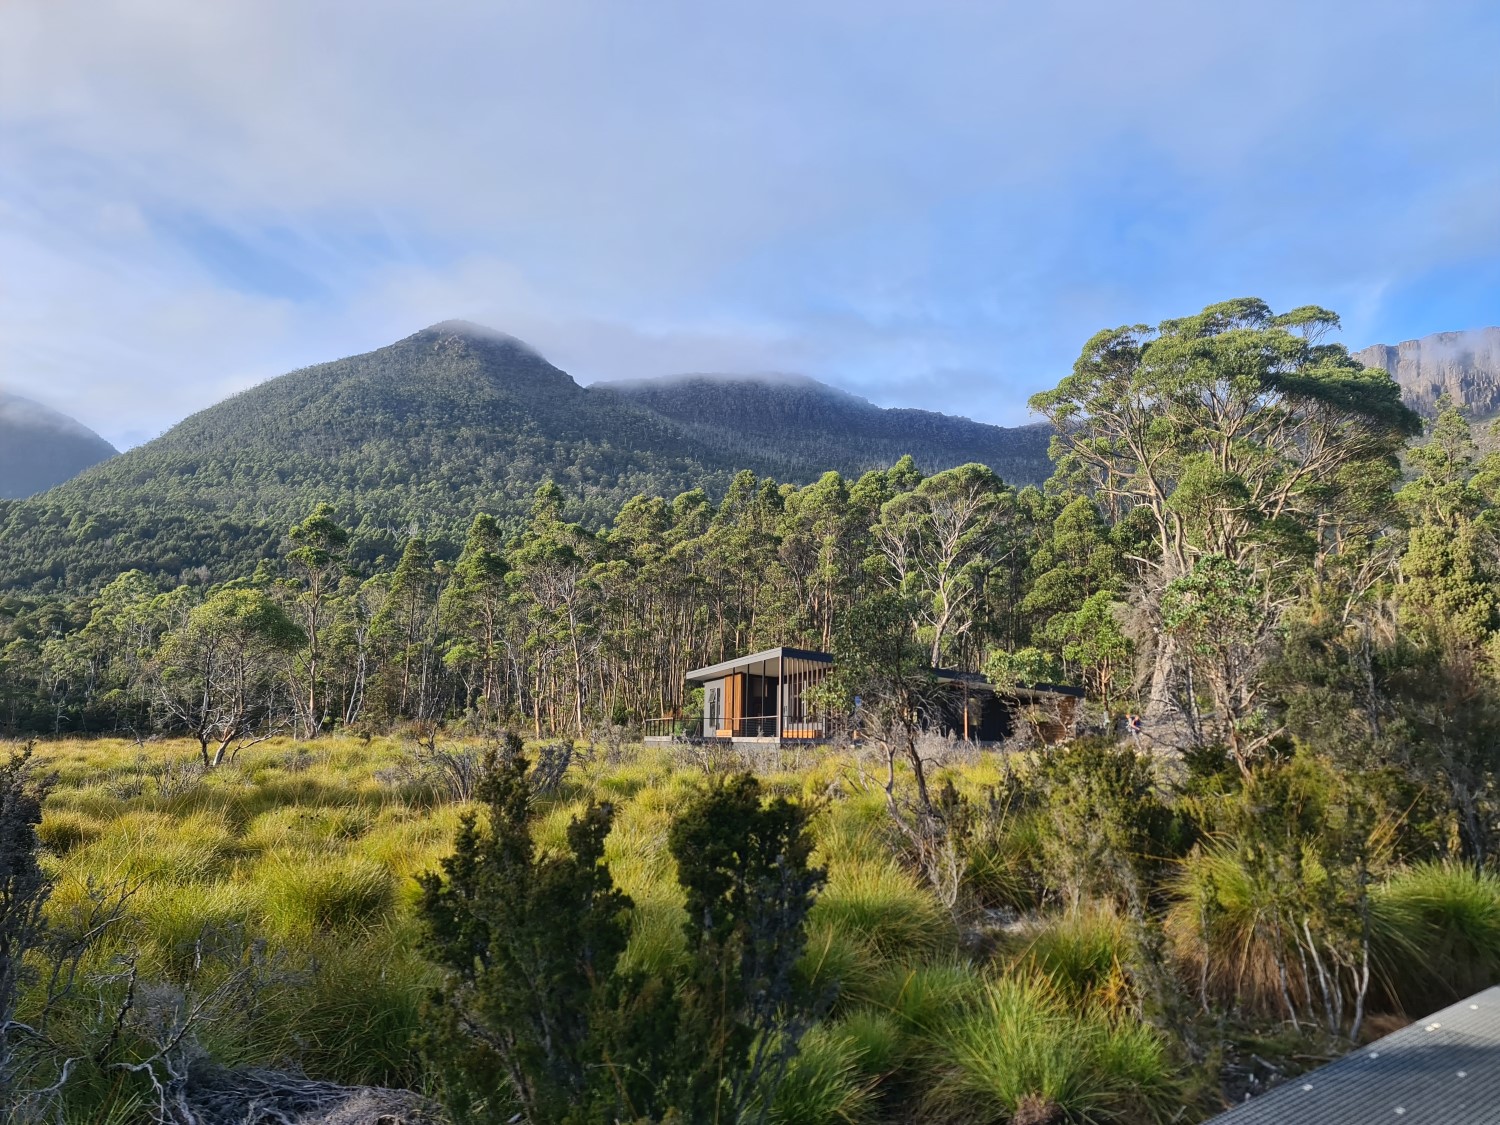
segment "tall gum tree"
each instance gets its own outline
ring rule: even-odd
[[[1385,371],[1363,368],[1342,345],[1323,342],[1339,321],[1333,312],[1309,305],[1278,316],[1259,299],[1243,298],[1209,306],[1196,316],[1101,331],[1087,343],[1073,370],[1056,388],[1032,397],[1031,406],[1055,426],[1052,453],[1059,479],[1084,488],[1117,520],[1137,507],[1149,513],[1151,550],[1133,559],[1141,573],[1140,606],[1159,627],[1161,595],[1172,582],[1189,577],[1200,559],[1215,555],[1262,578],[1267,619],[1276,618],[1279,598],[1349,536],[1377,532],[1396,469],[1395,456],[1406,438],[1420,430],[1419,418],[1400,401],[1399,387]],[[1158,629],[1146,713],[1155,716],[1193,703],[1179,678],[1185,657],[1172,634]]]

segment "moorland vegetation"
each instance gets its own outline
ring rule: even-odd
[[[128,1120],[210,1075],[283,1074],[420,1091],[453,1120],[1106,1121],[1189,1120],[1499,978],[1500,459],[1479,453],[1463,413],[1447,408],[1423,431],[1391,380],[1326,341],[1333,314],[1237,300],[1179,320],[1100,333],[1057,387],[1032,400],[1053,426],[1055,475],[1045,488],[1012,488],[979,463],[925,475],[914,462],[796,487],[739,473],[717,500],[704,491],[628,500],[603,529],[568,520],[565,488],[545,483],[517,530],[481,512],[452,561],[420,535],[373,559],[333,505],[313,507],[254,567],[225,581],[126,571],[91,592],[16,592],[0,611],[0,723],[39,748],[9,775],[15,839],[41,849],[6,875],[27,954],[0,976],[31,1036],[9,1089],[83,1120]],[[862,700],[859,744],[756,758],[719,746],[639,747],[642,720],[693,714],[686,669],[778,642],[833,650],[838,671],[810,703],[831,714]],[[983,671],[996,685],[1072,681],[1087,692],[1065,745],[1037,745],[1055,717],[1025,713],[1010,745],[980,751],[920,729],[937,666]]]

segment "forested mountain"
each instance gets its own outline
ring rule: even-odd
[[[28,399],[0,390],[0,498],[21,498],[35,494],[67,480],[83,470],[117,454],[113,446],[74,419]]]
[[[1376,344],[1355,353],[1355,358],[1367,366],[1386,370],[1401,385],[1404,401],[1429,417],[1437,413],[1437,399],[1444,396],[1480,418],[1500,412],[1500,326],[1468,331],[1437,333],[1395,345]]]
[[[749,465],[769,448],[785,450],[791,459],[814,466],[821,464],[847,472],[891,464],[908,454],[924,469],[938,469],[971,462],[987,464],[1009,482],[1038,483],[1051,473],[1047,453],[1051,430],[1045,423],[1007,429],[926,410],[876,407],[864,399],[806,377],[790,375],[739,376],[694,374],[653,379],[593,384],[589,391],[613,394],[671,420]]]
[[[162,436],[32,501],[0,506],[0,587],[85,587],[134,566],[164,578],[202,567],[219,577],[253,567],[316,502],[331,502],[372,557],[414,531],[452,543],[478,509],[514,521],[540,483],[551,478],[564,490],[569,517],[599,527],[633,494],[673,494],[699,486],[720,495],[738,468],[801,484],[831,469],[852,473],[890,463],[909,447],[924,468],[941,469],[984,457],[1011,481],[1039,481],[1047,475],[1046,434],[1034,427],[1011,431],[920,411],[885,411],[807,380],[792,389],[754,383],[739,385],[743,408],[711,420],[691,421],[690,385],[672,384],[655,393],[620,387],[585,388],[519,341],[473,325],[447,321],[377,351],[293,372],[250,389],[187,419]],[[800,420],[809,401],[817,406],[814,426]]]

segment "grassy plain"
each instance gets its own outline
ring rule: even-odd
[[[398,741],[327,738],[314,743],[268,741],[209,774],[196,769],[197,747],[182,742],[58,741],[36,747],[39,770],[54,777],[40,829],[57,882],[49,910],[62,925],[86,907],[93,887],[130,886],[126,917],[90,955],[71,1030],[80,1057],[94,1055],[133,970],[144,1008],[154,1001],[169,1015],[202,1000],[207,1016],[192,1033],[218,1063],[288,1068],[343,1083],[422,1087],[418,1046],[423,998],[437,981],[421,953],[415,875],[436,869],[468,807],[406,768]],[[967,875],[989,925],[963,925],[902,862],[878,786],[852,757],[811,754],[761,770],[768,789],[816,804],[817,859],[829,872],[811,924],[806,974],[837,993],[827,1017],[809,1036],[775,1107],[774,1120],[805,1123],[922,1120],[1126,1122],[1195,1119],[1211,1111],[1218,1082],[1188,1068],[1180,1045],[1142,1019],[1129,968],[1137,962],[1129,925],[1104,905],[1045,909],[1035,878],[1037,824],[1018,822],[970,858]],[[630,961],[665,972],[683,952],[682,905],[666,840],[673,813],[705,778],[702,766],[662,748],[583,755],[542,805],[536,836],[543,847],[560,847],[569,821],[590,797],[614,801],[618,811],[606,852],[615,880],[635,901]],[[1467,920],[1450,934],[1451,956],[1480,984],[1500,965],[1500,889],[1492,882],[1425,867],[1390,894],[1392,926],[1409,934],[1457,908]],[[105,1070],[82,1070],[70,1099],[70,1121],[130,1121],[140,1091]],[[995,759],[955,758],[937,776],[979,799],[1000,777]]]

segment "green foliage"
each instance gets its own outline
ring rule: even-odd
[[[629,898],[615,889],[603,859],[603,843],[613,815],[610,805],[592,806],[568,828],[568,852],[538,858],[530,832],[530,794],[519,740],[513,738],[504,757],[493,757],[477,796],[489,811],[487,831],[467,815],[442,875],[423,876],[421,913],[428,923],[430,952],[453,976],[440,1004],[442,1022],[428,1051],[476,1061],[450,1080],[459,1112],[472,1104],[473,1090],[494,1091],[497,1077],[533,1122],[565,1121],[576,1106],[600,1094],[601,1074],[592,1067],[591,1020],[597,1007],[596,982],[608,981],[626,945]],[[485,1029],[482,1038],[461,1030],[470,1025]]]
[[[771,1105],[808,1023],[812,1003],[799,972],[808,914],[823,873],[808,866],[812,846],[803,809],[779,797],[763,803],[759,784],[747,775],[720,782],[686,805],[672,823],[668,842],[685,902],[685,951],[643,970],[642,950],[627,958],[632,900],[615,887],[603,855],[614,810],[592,803],[569,825],[567,847],[561,853],[539,854],[534,840],[532,798],[519,741],[513,738],[503,755],[492,761],[478,795],[490,811],[487,830],[467,816],[442,874],[423,876],[421,911],[428,928],[428,945],[450,976],[437,1006],[427,1048],[455,1118],[481,1120],[512,1104],[537,1123],[661,1119],[668,1111],[692,1121],[740,1121],[753,1105]],[[802,1073],[804,1093],[825,1083],[806,1068]]]
[[[974,1007],[942,1030],[939,1049],[951,1069],[930,1097],[934,1113],[944,1120],[978,1122],[1078,1120],[1097,1123],[1170,1121],[1178,1097],[1171,1063],[1161,1034],[1131,1019],[1120,1019],[1096,1007],[1079,1007],[1041,982],[994,981],[983,991]]]
[[[1500,877],[1493,873],[1451,863],[1429,862],[1396,873],[1374,891],[1372,902],[1372,925],[1381,980],[1408,1014],[1425,1013],[1500,982]]]
[[[245,573],[274,552],[286,528],[325,501],[354,535],[353,554],[365,564],[394,550],[393,527],[418,527],[431,539],[457,543],[475,510],[496,513],[514,530],[538,484],[553,479],[566,491],[570,517],[598,528],[636,492],[671,495],[696,486],[721,495],[739,467],[809,483],[831,468],[853,474],[913,453],[927,469],[983,461],[1012,477],[1036,483],[1045,476],[1046,433],[1038,427],[1004,429],[922,411],[883,411],[827,388],[745,382],[718,384],[707,400],[690,384],[581,387],[518,341],[468,325],[447,322],[368,354],[303,369],[265,383],[186,419],[162,437],[110,460],[35,500],[10,504],[0,515],[0,536],[6,543],[0,586],[84,589],[133,567],[166,582],[202,566],[217,581]]]
[[[1172,859],[1184,853],[1192,841],[1192,826],[1161,800],[1148,758],[1130,746],[1097,740],[1082,740],[1044,758],[1039,774],[1050,828],[1043,841],[1043,877],[1054,892],[1075,908],[1086,899],[1101,898],[1139,912],[1155,891]]]
[[[1240,1004],[1299,1023],[1308,1020],[1328,1034],[1358,1036],[1371,977],[1371,879],[1390,864],[1394,815],[1381,809],[1357,776],[1345,774],[1308,753],[1287,761],[1268,763],[1253,771],[1241,788],[1224,795],[1216,812],[1217,834],[1193,852],[1181,869],[1167,925],[1183,961],[1196,967],[1201,1003],[1234,996]]]

